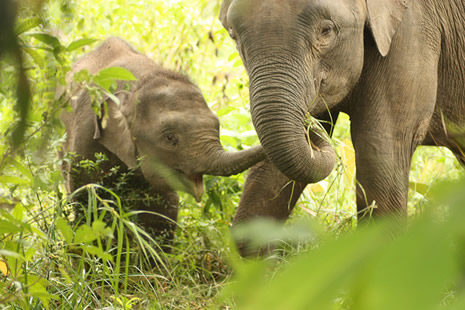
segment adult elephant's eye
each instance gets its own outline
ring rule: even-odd
[[[334,41],[336,37],[336,29],[334,23],[328,20],[321,23],[317,33],[318,45],[319,43],[320,48],[329,47],[331,46]]]
[[[325,26],[321,29],[321,33],[320,34],[322,37],[327,36],[329,36],[333,30],[333,28],[331,26],[327,25]]]

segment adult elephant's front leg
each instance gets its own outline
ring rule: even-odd
[[[262,218],[267,218],[284,222],[289,216],[306,185],[302,183],[293,182],[276,168],[269,160],[265,160],[254,166],[249,172],[237,212],[235,216],[233,226],[255,219]],[[255,254],[259,252],[263,253],[263,249],[258,251],[250,248],[247,240],[238,240],[238,247],[240,252],[243,256]]]
[[[409,176],[412,156],[416,148],[425,137],[434,108],[435,89],[433,84],[430,89],[424,88],[423,92],[395,87],[399,91],[395,94],[384,94],[373,86],[365,87],[363,93],[357,97],[357,107],[351,111],[351,132],[356,155],[357,199],[358,218],[362,220],[368,218],[369,213],[375,216],[387,215],[399,222],[405,222],[407,215]],[[422,85],[421,81],[417,81],[418,85]],[[394,80],[392,83],[402,83]]]
[[[352,121],[351,130],[356,156],[357,182],[357,203],[360,219],[364,219],[365,211],[371,212],[368,207],[374,205],[373,216],[388,215],[402,222],[406,221],[410,165],[413,153],[418,145],[422,142],[427,132],[435,107],[437,88],[438,52],[422,41],[421,27],[404,23],[397,33],[388,56],[382,57],[369,43],[365,52],[365,63],[360,82],[351,95],[349,113]]]
[[[364,222],[372,217],[385,216],[393,217],[397,222],[404,222],[407,217],[407,207],[410,163],[412,153],[410,149],[410,145],[405,145],[405,141],[382,141],[387,138],[379,137],[377,140],[373,137],[354,137],[354,146],[356,151],[357,183],[357,209],[359,222]]]
[[[360,219],[368,206],[374,205],[373,215],[389,215],[402,223],[406,221],[408,196],[409,174],[412,155],[416,148],[425,139],[436,104],[438,81],[437,75],[440,51],[440,37],[436,31],[425,31],[416,5],[411,5],[404,14],[403,19],[392,40],[389,52],[384,58],[379,53],[371,37],[365,37],[364,67],[359,82],[351,94],[349,112],[352,121],[351,128],[356,157],[357,180],[359,185],[357,189],[357,203]]]

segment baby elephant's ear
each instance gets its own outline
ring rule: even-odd
[[[119,105],[110,98],[106,99],[106,104],[102,104],[102,109],[108,108],[108,118],[105,122],[104,117],[100,118],[96,117],[94,137],[100,143],[107,149],[114,154],[125,164],[130,168],[135,168],[137,165],[137,158],[135,145],[126,119],[121,111],[120,107],[127,99],[128,95],[123,93],[117,96],[120,102]],[[104,110],[101,115],[105,115]]]
[[[402,18],[407,8],[410,1],[408,0],[367,0],[368,21],[369,27],[370,27],[377,46],[379,51],[382,56],[386,56],[388,54],[391,44],[392,39],[396,31],[402,20]]]

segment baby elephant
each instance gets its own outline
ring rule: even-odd
[[[203,191],[203,174],[226,176],[239,173],[265,158],[264,152],[260,146],[237,152],[224,152],[219,139],[219,120],[209,109],[199,89],[185,76],[162,68],[147,57],[134,50],[130,45],[121,39],[112,37],[103,42],[99,47],[76,62],[68,78],[72,81],[72,76],[83,69],[94,75],[102,69],[113,67],[121,67],[131,72],[138,79],[132,83],[119,81],[114,95],[118,98],[118,103],[110,97],[104,98],[99,103],[103,110],[107,109],[108,119],[96,115],[92,106],[91,97],[86,89],[75,85],[70,86],[72,111],[63,111],[62,118],[66,128],[67,140],[64,147],[65,151],[75,153],[76,157],[71,165],[63,168],[68,192],[72,192],[77,188],[88,183],[96,182],[97,175],[76,168],[80,160],[96,160],[95,153],[104,153],[108,159],[102,163],[100,168],[104,175],[113,175],[115,165],[120,167],[119,174],[129,171],[129,180],[124,183],[124,191],[134,189],[153,199],[137,205],[137,209],[153,211],[160,215],[145,214],[140,217],[143,225],[155,236],[167,231],[168,237],[172,236],[177,216],[178,201],[177,190],[191,194],[199,202]],[[109,184],[104,185],[114,188],[117,178],[107,178]]]

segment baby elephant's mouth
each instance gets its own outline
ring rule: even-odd
[[[191,175],[185,173],[179,169],[175,169],[176,174],[178,182],[172,185],[172,188],[185,192],[193,196],[197,202],[200,202],[203,194],[203,174],[199,173]]]
[[[193,184],[192,189],[192,193],[197,202],[200,202],[203,194],[203,175],[201,174],[197,174],[195,175],[189,177]]]

